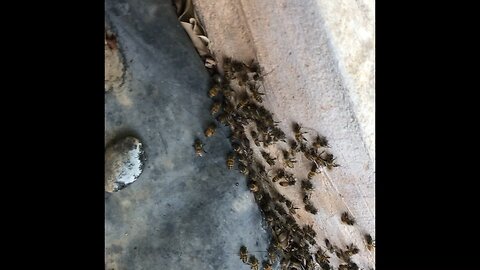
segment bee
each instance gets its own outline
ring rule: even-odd
[[[205,153],[206,153],[203,148],[204,144],[198,139],[196,139],[193,146],[194,146],[196,156],[198,156],[202,157],[204,152]]]
[[[313,191],[314,189],[314,187],[311,181],[309,180],[303,180],[301,186],[303,190],[308,191]]]
[[[246,93],[242,93],[239,97],[239,101],[236,108],[238,110],[240,110],[247,105],[250,101],[250,100],[247,94]]]
[[[341,221],[346,224],[349,225],[354,225],[355,223],[355,219],[348,214],[347,212],[343,212],[341,215]]]
[[[326,165],[329,170],[333,168],[334,167],[338,167],[339,165],[334,162],[335,160],[335,159],[333,155],[334,154],[328,153],[325,156],[325,158],[322,158]]]
[[[272,182],[275,182],[285,177],[285,170],[283,169],[278,169],[275,175],[272,179]]]
[[[206,137],[210,137],[214,135],[216,131],[217,126],[213,123],[211,123],[207,128],[204,133]]]
[[[243,263],[247,263],[248,256],[248,252],[246,247],[245,246],[241,246],[239,256],[240,254],[240,259],[241,259]]]
[[[303,232],[307,235],[312,237],[316,237],[316,235],[317,235],[315,230],[314,230],[312,225],[305,225],[303,228]]]
[[[259,188],[256,182],[255,181],[251,181],[248,185],[249,190],[255,193],[256,192],[258,192]]]
[[[249,263],[252,270],[258,270],[259,263],[258,262],[257,258],[253,255],[251,255],[249,259]]]
[[[230,171],[233,168],[235,159],[235,155],[236,154],[232,153],[228,155],[227,158],[226,165],[227,163],[227,167]]]
[[[371,235],[367,233],[367,234],[364,235],[365,240],[366,244],[367,247],[369,251],[373,251],[372,250],[375,246],[375,241],[373,240]]]
[[[341,264],[338,266],[338,270],[349,270],[348,265],[346,264]]]
[[[295,156],[296,154],[296,153],[300,152],[300,149],[297,142],[294,140],[289,140],[290,151],[289,149],[289,151],[291,156]]]
[[[272,265],[273,264],[268,263],[270,262],[264,261],[263,264],[263,270],[273,270]]]
[[[229,126],[232,120],[232,119],[229,113],[224,112],[220,114],[216,117],[216,119],[217,121],[226,126]]]
[[[251,131],[251,135],[254,142],[257,147],[260,147],[260,141],[258,137],[258,133],[252,130]]]
[[[346,250],[344,253],[345,253],[345,255],[349,257],[358,253],[359,251],[358,247],[356,246],[352,243],[349,245],[347,245]]]
[[[279,182],[280,185],[284,187],[287,186],[291,186],[295,185],[296,181],[296,179],[294,178],[290,178],[288,179],[286,180],[288,181],[283,181]]]
[[[290,153],[288,151],[284,150],[283,149],[284,161],[286,166],[290,168],[294,168],[294,163],[298,162],[295,159],[295,158],[290,157]]]
[[[245,175],[248,175],[249,173],[248,167],[243,164],[244,163],[239,163],[238,166],[238,168],[240,172],[241,173]]]
[[[307,141],[307,140],[304,136],[303,138],[303,134],[305,134],[308,132],[303,132],[301,131],[301,127],[298,123],[294,123],[293,125],[293,129],[295,136],[296,139],[299,143],[303,141]]]
[[[320,264],[323,263],[330,263],[329,261],[330,257],[327,255],[326,254],[327,250],[326,250],[322,252],[322,250],[320,247],[315,256],[316,261]]]
[[[271,166],[275,165],[275,162],[276,158],[272,158],[268,153],[262,150],[261,153],[262,156],[269,165]]]
[[[312,144],[312,146],[318,149],[318,148],[323,147],[330,147],[328,143],[328,140],[323,136],[317,135],[317,136]]]
[[[334,253],[335,249],[331,243],[330,243],[329,239],[325,238],[324,240],[326,247],[330,253]]]
[[[349,262],[346,264],[340,264],[338,268],[340,270],[357,270],[359,269],[358,265],[353,262]]]
[[[208,96],[211,98],[215,97],[216,96],[217,96],[220,90],[219,86],[218,85],[214,85],[208,92]]]
[[[253,97],[257,102],[262,103],[263,101],[262,95],[265,95],[265,93],[259,92],[257,88],[256,89],[254,85],[253,87],[250,88],[250,90],[252,94]]]
[[[310,212],[311,214],[316,215],[318,212],[317,208],[313,206],[314,205],[310,202],[311,203],[305,204],[305,207],[304,207],[306,211]]]
[[[318,172],[319,167],[317,163],[314,161],[310,170],[307,176],[307,177],[309,180],[313,178]]]
[[[297,209],[300,209],[296,207],[295,208],[293,204],[290,200],[286,200],[285,205],[286,205],[288,209],[291,214],[295,214]]]
[[[212,116],[213,115],[214,115],[219,112],[219,111],[221,107],[221,102],[217,101],[213,103],[210,110]]]

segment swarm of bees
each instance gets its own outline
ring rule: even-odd
[[[226,156],[226,167],[232,171],[236,162],[238,171],[246,176],[248,188],[252,193],[272,233],[272,237],[267,252],[267,260],[262,263],[263,269],[268,270],[279,260],[281,269],[301,269],[312,270],[319,266],[323,269],[333,269],[329,262],[333,254],[346,263],[339,264],[339,269],[355,270],[359,268],[350,258],[361,251],[354,244],[350,244],[343,250],[331,244],[329,240],[325,239],[325,251],[315,239],[317,235],[312,226],[300,227],[295,218],[297,211],[305,211],[314,215],[318,212],[311,199],[315,187],[312,181],[324,169],[330,170],[338,166],[333,155],[327,151],[330,146],[326,137],[320,135],[310,138],[307,131],[298,123],[292,123],[293,138],[287,139],[286,133],[280,129],[271,112],[262,106],[265,93],[260,90],[264,76],[259,64],[253,60],[248,64],[226,57],[223,62],[223,76],[218,73],[213,74],[213,85],[207,93],[212,100],[210,112],[217,122],[230,128],[231,133],[229,137],[233,151]],[[299,181],[303,199],[303,207],[296,205],[280,193],[280,189],[295,186]],[[246,246],[241,246],[239,254],[242,262],[249,265],[252,270],[258,270],[260,266],[259,260],[253,255],[249,256]],[[303,155],[311,165],[300,182],[290,170],[300,163],[299,155]],[[204,131],[204,136],[208,138],[216,135],[217,124],[211,122]],[[195,154],[201,157],[205,153],[202,142],[198,139],[194,143]],[[341,215],[341,222],[352,226],[356,221],[346,212]],[[372,238],[365,235],[364,239],[369,250],[374,246]],[[271,146],[280,144],[282,151],[274,152]]]

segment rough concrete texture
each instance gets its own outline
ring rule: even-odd
[[[195,0],[194,5],[209,37],[214,54],[220,59],[224,55],[246,61],[257,58],[268,74],[265,78],[265,106],[273,112],[278,120],[283,121],[280,125],[292,138],[291,121],[298,121],[312,133],[319,132],[329,139],[332,151],[341,167],[320,176],[316,183],[318,189],[313,198],[319,209],[319,214],[314,217],[310,215],[299,216],[306,223],[314,222],[314,226],[320,233],[319,239],[327,237],[341,247],[352,242],[360,246],[362,251],[356,262],[366,269],[374,263],[374,254],[366,249],[362,241],[362,233],[375,233],[374,146],[374,69],[373,6],[372,1],[356,1],[338,0],[334,1],[312,0],[291,2],[287,0],[269,1],[239,0]],[[351,227],[339,223],[341,211],[348,211],[356,218],[358,225]],[[294,203],[302,198],[292,198],[293,191],[285,191]]]
[[[209,111],[212,101],[207,95],[210,81],[207,71],[185,32],[178,22],[170,0],[107,0],[105,18],[110,28],[116,33],[120,50],[124,56],[128,88],[105,92],[105,145],[119,137],[133,135],[142,141],[146,157],[145,168],[137,181],[121,191],[111,194],[105,193],[105,257],[106,269],[124,270],[143,269],[250,269],[238,258],[238,250],[243,243],[260,259],[264,255],[261,251],[266,249],[269,237],[253,197],[247,189],[244,177],[236,171],[226,171],[225,156],[231,149],[227,137],[227,129],[221,127],[214,137],[206,139],[202,133],[211,118]],[[196,137],[201,138],[208,153],[201,157],[196,157],[192,145]]]

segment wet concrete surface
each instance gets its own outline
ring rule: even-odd
[[[213,101],[206,95],[210,84],[210,78],[201,60],[183,29],[178,22],[170,0],[143,1],[133,0],[107,1],[105,17],[107,26],[115,32],[125,62],[126,82],[120,90],[105,92],[105,144],[123,136],[131,135],[140,139],[144,147],[146,158],[144,170],[137,181],[120,191],[112,194],[105,193],[105,251],[106,269],[250,269],[239,260],[238,251],[242,244],[247,246],[259,260],[264,257],[269,237],[253,197],[247,189],[245,178],[236,171],[226,169],[225,158],[231,148],[227,138],[228,128],[219,128],[215,136],[207,139],[202,133],[212,119],[208,112]],[[206,154],[202,157],[195,156],[193,145],[195,138],[200,138],[205,144]]]

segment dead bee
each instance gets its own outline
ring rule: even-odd
[[[221,107],[221,102],[217,101],[213,103],[210,110],[212,116],[213,115],[214,115],[219,112],[219,111]]]
[[[272,158],[268,153],[262,150],[261,153],[262,156],[269,165],[271,166],[275,165],[275,162],[276,158]]]
[[[265,93],[259,92],[257,87],[256,89],[254,85],[253,87],[250,87],[250,91],[251,91],[253,97],[257,102],[262,103],[263,101],[262,95],[265,95]]]
[[[290,143],[290,155],[295,156],[296,153],[300,152],[300,149],[298,144],[296,140],[290,140],[289,145]]]
[[[353,262],[349,262],[346,264],[340,264],[338,268],[338,270],[357,270],[359,269],[358,265]]]
[[[211,123],[207,128],[204,133],[206,137],[210,137],[214,135],[216,131],[217,126],[213,123]]]
[[[320,264],[325,263],[330,263],[329,260],[330,257],[327,255],[326,254],[327,250],[326,250],[322,252],[321,248],[319,248],[319,249],[315,255],[315,257],[316,261]]]
[[[236,154],[232,153],[228,155],[227,158],[226,165],[227,163],[227,167],[230,171],[233,168],[235,159],[235,155]]]
[[[307,235],[312,237],[316,237],[316,235],[317,235],[315,230],[314,230],[312,225],[305,225],[302,230],[303,230],[303,232]]]
[[[298,123],[294,123],[293,125],[293,129],[295,136],[296,139],[299,143],[303,141],[307,141],[307,140],[304,136],[303,138],[303,134],[305,134],[308,132],[303,132],[301,131],[301,127]]]
[[[309,180],[303,180],[301,186],[303,190],[308,191],[313,191],[314,189],[314,187],[311,181]]]
[[[240,110],[247,105],[250,101],[249,97],[248,96],[244,91],[239,97],[239,99],[236,109],[239,110]]]
[[[284,161],[286,166],[290,168],[294,168],[294,163],[298,162],[294,159],[296,158],[290,157],[290,153],[288,151],[284,150],[283,149]]]
[[[323,147],[330,147],[328,143],[328,140],[323,136],[317,135],[317,136],[312,144],[312,146],[318,149],[318,148]]]
[[[232,119],[230,115],[231,114],[229,114],[225,112],[224,112],[220,114],[216,117],[216,120],[222,124],[227,126],[231,124]]]
[[[256,192],[258,192],[259,188],[256,182],[254,181],[250,181],[250,183],[248,185],[249,190],[255,193]]]
[[[310,204],[310,202],[311,192],[304,192],[304,195],[303,200],[304,204]]]
[[[258,137],[258,133],[252,130],[251,131],[250,133],[254,142],[257,147],[260,147],[260,141]]]
[[[279,180],[285,177],[285,170],[283,169],[278,169],[276,174],[275,175],[272,179],[272,183],[273,181],[274,183]]]
[[[218,85],[214,85],[208,92],[208,96],[211,98],[217,96],[220,90],[220,89]]]
[[[258,262],[257,258],[253,255],[251,255],[249,259],[249,263],[251,267],[252,270],[258,270],[259,263]]]
[[[263,270],[270,270],[274,269],[272,268],[272,264],[268,263],[270,262],[264,261],[263,264]]]
[[[305,204],[305,207],[304,207],[306,211],[310,212],[311,214],[316,215],[318,212],[317,208],[313,206],[313,204],[311,203]]]
[[[196,156],[198,156],[202,157],[204,152],[205,153],[206,153],[203,148],[204,144],[198,139],[196,139],[193,146],[194,146]]]
[[[241,259],[243,263],[247,263],[248,256],[248,252],[246,247],[245,246],[241,246],[239,256],[240,254],[240,259]]]
[[[325,238],[324,241],[327,249],[330,253],[334,253],[335,250],[332,244],[330,243],[329,239]]]
[[[296,207],[295,208],[293,204],[290,200],[286,200],[285,205],[286,205],[288,209],[291,214],[295,214],[297,209],[300,209]]]
[[[330,153],[328,153],[324,156],[326,157],[321,159],[326,163],[327,170],[328,169],[332,169],[334,167],[338,167],[339,165],[334,162],[335,160],[334,155]]]
[[[243,164],[244,163],[239,163],[238,166],[238,168],[240,172],[241,173],[245,175],[248,175],[249,173],[248,167]]]
[[[364,235],[365,240],[366,244],[367,247],[369,251],[373,251],[372,250],[375,246],[375,241],[373,240],[371,235],[367,233],[367,234]]]
[[[319,167],[317,163],[314,161],[312,164],[312,166],[307,176],[307,177],[309,180],[313,178],[318,172]]]
[[[346,224],[349,225],[354,225],[355,223],[355,219],[348,214],[348,212],[343,212],[341,215],[341,221]]]
[[[349,245],[347,245],[345,252],[344,252],[346,256],[350,257],[351,256],[356,254],[360,251],[357,246],[356,246],[352,243]]]

